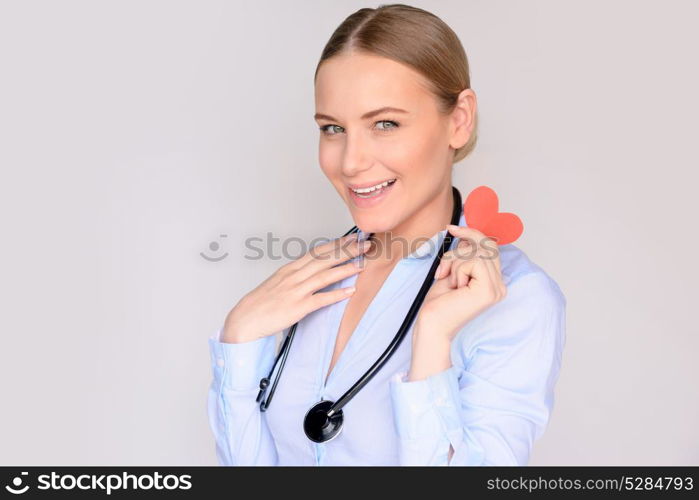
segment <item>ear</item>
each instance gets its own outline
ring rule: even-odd
[[[456,105],[451,114],[451,126],[452,132],[450,142],[450,146],[457,149],[463,146],[467,143],[473,132],[477,107],[477,102],[475,92],[471,89],[464,89],[459,95]]]

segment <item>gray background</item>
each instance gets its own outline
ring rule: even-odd
[[[206,340],[237,301],[287,260],[244,260],[246,237],[337,237],[353,225],[348,211],[318,166],[312,78],[322,48],[336,26],[357,8],[380,4],[351,1],[239,2],[206,1],[16,2],[0,2],[0,212],[2,235],[0,266],[0,376],[3,401],[0,430],[0,465],[205,465],[217,463],[206,414],[206,397],[211,374]],[[699,464],[698,340],[695,313],[697,270],[691,253],[697,246],[696,219],[698,86],[696,4],[689,1],[458,1],[412,1],[441,17],[459,35],[469,57],[481,120],[480,141],[473,155],[456,166],[454,184],[465,194],[482,183],[497,189],[505,210],[517,211],[526,225],[518,246],[558,282],[568,299],[567,341],[554,411],[547,432],[535,445],[530,465]],[[230,256],[215,264],[199,256],[215,240]]]

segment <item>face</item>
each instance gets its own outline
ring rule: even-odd
[[[427,90],[425,78],[410,67],[381,56],[353,53],[335,56],[323,62],[318,71],[315,88],[316,121],[320,127],[319,162],[322,170],[350,209],[354,222],[365,232],[383,232],[403,227],[422,210],[429,208],[429,203],[447,190],[451,199],[451,173],[454,149],[467,143],[470,128],[461,124],[470,117],[461,111],[458,115],[442,115],[438,111],[436,98]],[[391,180],[391,185],[367,194],[356,194],[351,188],[362,188],[374,186]]]

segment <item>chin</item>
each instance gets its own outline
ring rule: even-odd
[[[393,229],[394,224],[384,221],[379,220],[375,217],[357,217],[354,221],[359,228],[366,233],[376,233],[387,232]]]

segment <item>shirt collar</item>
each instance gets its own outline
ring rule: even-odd
[[[440,247],[447,232],[446,228],[436,233],[428,240],[424,241],[411,253],[406,256],[404,259],[418,261],[436,257]],[[364,241],[369,237],[369,233],[366,233],[359,228],[358,229],[358,241]],[[465,218],[462,209],[458,225],[468,227],[465,222]]]

